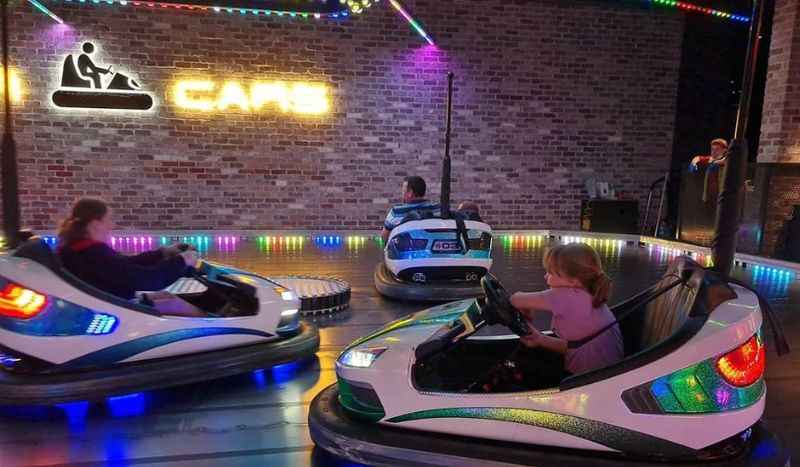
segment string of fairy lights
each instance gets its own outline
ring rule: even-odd
[[[144,0],[58,0],[66,3],[89,4],[98,5],[102,4],[141,7],[156,9],[174,9],[188,11],[224,13],[264,17],[281,17],[297,19],[345,19],[354,15],[358,15],[378,4],[381,0],[341,0],[339,9],[326,12],[297,11],[277,9],[232,7],[221,5],[201,5],[189,3],[152,1]],[[662,7],[670,7],[688,12],[703,14],[740,23],[747,23],[751,20],[749,16],[724,11],[687,2],[672,0],[639,0],[645,3]],[[411,26],[423,39],[433,45],[433,41],[420,24],[398,0],[387,1]],[[51,12],[44,4],[37,0],[26,0],[33,6],[58,22],[63,22],[60,18]]]
[[[98,5],[102,4],[151,8],[152,9],[172,9],[186,11],[209,12],[233,14],[244,16],[269,17],[276,17],[305,20],[316,19],[342,20],[355,15],[359,15],[380,2],[380,0],[343,0],[339,2],[340,8],[329,11],[298,11],[262,8],[248,8],[219,5],[203,5],[187,3],[140,0],[57,0],[65,3],[90,4]],[[750,23],[750,17],[676,0],[639,0],[647,4],[662,7],[669,7],[688,12],[703,14],[737,23]],[[399,0],[388,0],[389,5],[402,17],[406,20],[413,30],[430,45],[436,45],[433,39],[426,31],[421,24],[402,4]],[[62,19],[51,11],[42,3],[38,0],[27,0],[32,6],[59,23],[63,23]]]
[[[700,13],[724,19],[728,19],[732,21],[746,23],[750,21],[750,17],[731,13],[723,11],[705,7],[690,3],[672,0],[643,0],[643,1],[657,5],[672,7],[690,12]]]

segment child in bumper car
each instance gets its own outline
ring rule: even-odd
[[[506,363],[499,368],[498,376],[484,385],[484,390],[497,391],[497,385],[524,384],[525,388],[537,389],[557,386],[564,377],[585,372],[612,365],[624,357],[624,347],[619,325],[614,323],[616,319],[606,304],[611,290],[611,282],[603,270],[599,256],[595,250],[582,242],[553,247],[544,256],[545,276],[549,289],[539,292],[517,292],[511,296],[511,304],[528,318],[531,334],[520,338],[520,346],[511,364]],[[553,335],[543,333],[536,329],[532,322],[535,315],[542,312],[551,312]],[[576,348],[569,348],[569,341],[578,341],[594,335],[607,327],[607,329]]]

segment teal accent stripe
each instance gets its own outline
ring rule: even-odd
[[[663,439],[606,423],[578,417],[550,412],[513,408],[472,407],[470,408],[450,408],[419,411],[391,418],[386,421],[393,423],[399,423],[427,419],[446,418],[478,419],[508,422],[543,428],[564,433],[594,442],[624,453],[640,455],[648,457],[668,456],[672,458],[685,456],[690,457],[694,456],[696,451],[688,447]]]
[[[346,347],[344,352],[368,341],[397,330],[413,326],[438,325],[451,322],[457,319],[472,306],[476,306],[474,299],[468,299],[441,305],[409,315],[405,317],[391,322],[373,333],[358,339]]]
[[[58,371],[69,370],[87,367],[108,366],[149,350],[162,346],[185,340],[210,336],[233,335],[253,335],[268,338],[274,335],[261,331],[243,328],[196,328],[171,331],[143,337],[119,344],[76,358],[56,367]]]

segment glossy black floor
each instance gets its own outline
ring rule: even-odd
[[[97,402],[80,402],[53,407],[0,408],[0,466],[39,465],[60,465],[283,466],[330,465],[337,462],[314,451],[306,423],[308,404],[317,392],[335,380],[333,364],[342,346],[419,306],[388,301],[378,296],[372,285],[373,268],[380,256],[380,246],[374,239],[362,236],[249,239],[194,239],[209,258],[269,275],[322,274],[343,278],[352,284],[351,309],[316,321],[321,328],[322,347],[315,360],[295,365],[286,365],[213,382],[148,393],[133,394]],[[613,303],[654,282],[663,272],[674,253],[613,241],[594,242],[615,285]],[[771,353],[768,364],[768,398],[766,416],[769,426],[789,442],[800,439],[800,350],[780,359]],[[509,290],[538,290],[544,286],[541,258],[545,248],[552,240],[534,236],[497,239],[494,249],[494,272]],[[740,268],[735,275],[751,282],[770,297],[786,329],[791,343],[800,346],[800,285],[793,274]],[[131,241],[117,240],[122,249],[141,249],[141,240],[135,247]],[[144,244],[155,247],[162,241],[157,236]]]

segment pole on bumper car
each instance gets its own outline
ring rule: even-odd
[[[11,77],[8,61],[9,50],[8,15],[8,0],[0,0],[0,16],[2,16],[2,52],[4,112],[4,121],[2,141],[2,161],[0,165],[2,172],[2,201],[4,234],[6,238],[6,245],[13,250],[19,243],[20,219],[20,212],[18,188],[18,177],[16,151],[16,146],[13,136],[13,128],[10,81]]]
[[[754,81],[761,38],[761,30],[766,0],[754,0],[746,60],[743,74],[742,87],[734,137],[725,157],[726,162],[723,171],[723,180],[717,203],[717,210],[712,248],[713,269],[725,276],[729,276],[733,265],[737,242],[738,231],[740,227],[748,156],[748,144],[746,139]]]
[[[451,131],[452,100],[453,92],[453,84],[454,74],[450,71],[447,76],[448,80],[448,84],[446,110],[445,154],[443,162],[440,195],[440,202],[441,216],[444,220],[450,218],[450,199],[451,177],[451,164],[450,153]]]

